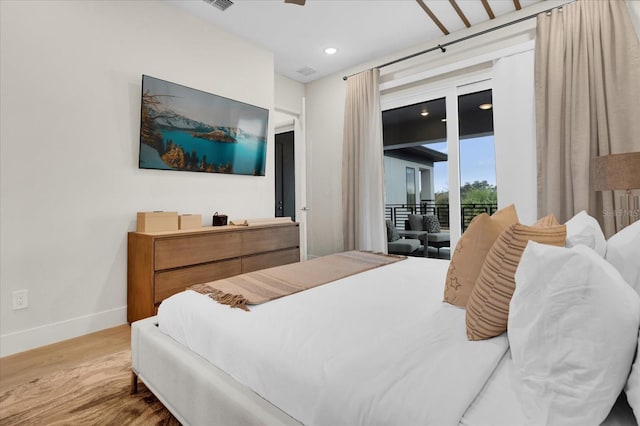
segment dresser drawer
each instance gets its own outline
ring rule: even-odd
[[[155,264],[154,269],[158,271],[188,265],[193,265],[231,258],[239,257],[241,253],[241,236],[236,232],[219,232],[214,233],[191,235],[160,239],[155,241]]]
[[[242,233],[242,254],[245,255],[257,253],[261,253],[276,250],[299,247],[299,226],[294,226],[265,228],[247,231]]]
[[[242,258],[242,273],[245,273],[268,268],[293,263],[298,262],[300,257],[300,252],[299,248],[294,248],[292,249],[288,249],[262,254],[254,255]]]
[[[299,225],[294,223],[271,225],[206,227],[200,229],[159,232],[128,232],[127,248],[127,319],[130,323],[156,314],[158,305],[164,300],[192,285],[229,277],[247,272],[299,261]]]
[[[240,274],[241,272],[241,259],[233,259],[200,265],[159,272],[155,274],[154,304],[158,304],[163,300],[178,292],[185,290],[185,288],[192,285],[216,280]]]

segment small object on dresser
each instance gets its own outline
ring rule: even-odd
[[[197,229],[202,227],[202,215],[198,214],[184,214],[179,216],[179,230],[188,229]]]
[[[154,212],[137,212],[137,232],[149,232],[170,231],[179,230],[179,225],[178,212],[152,211]]]
[[[248,226],[265,225],[287,223],[291,223],[292,221],[291,217],[275,217],[273,218],[263,218],[241,219],[236,219],[229,221],[230,225],[235,226]]]
[[[227,224],[227,215],[219,215],[216,211],[213,216],[212,226],[226,226]]]

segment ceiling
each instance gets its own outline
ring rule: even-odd
[[[230,3],[229,0],[164,0],[171,4],[252,42],[268,49],[274,53],[275,72],[297,81],[304,83],[410,48],[491,19],[532,5],[544,0],[307,0],[305,5],[286,4],[283,0],[233,0],[233,4],[223,11],[210,3]],[[323,53],[326,47],[334,47],[338,49],[336,54],[330,56]],[[314,73],[306,75],[298,71],[310,68]]]
[[[384,111],[382,115],[384,134],[384,143],[385,149],[393,149],[410,145],[418,145],[429,143],[440,142],[446,140],[446,103],[444,97]],[[459,137],[463,139],[493,132],[493,121],[491,107],[481,110],[480,105],[492,106],[492,93],[490,89],[458,96],[458,111]]]
[[[442,161],[447,161],[447,155],[429,148],[429,144],[446,141],[447,137],[446,120],[446,105],[445,98],[439,98],[382,112],[384,155],[415,162],[426,164]],[[458,132],[460,139],[475,138],[493,133],[492,90],[490,89],[458,96]]]

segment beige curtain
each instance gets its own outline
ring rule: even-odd
[[[552,212],[562,223],[583,209],[600,221],[607,237],[615,233],[614,196],[613,191],[595,192],[590,181],[590,161],[596,156],[640,150],[640,48],[624,0],[579,0],[562,8],[538,15],[535,55],[537,160],[538,166],[538,216]]]
[[[348,78],[345,105],[345,112],[343,142],[342,193],[343,205],[343,236],[344,250],[370,250],[378,252],[386,252],[386,233],[384,209],[384,183],[382,133],[382,121],[379,88],[379,70],[375,69]]]

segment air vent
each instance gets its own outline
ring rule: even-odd
[[[221,11],[225,11],[228,8],[234,4],[231,0],[202,0],[204,1],[221,10]]]
[[[306,77],[316,73],[316,70],[312,68],[309,66],[305,66],[301,68],[296,71]]]

